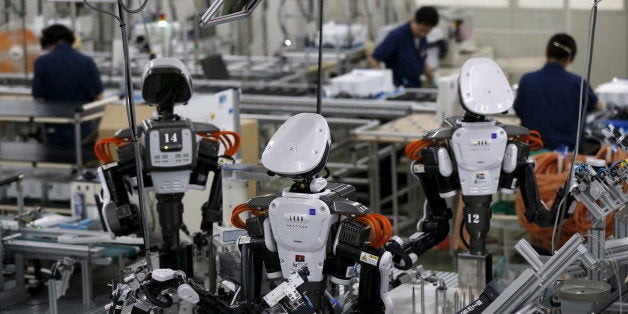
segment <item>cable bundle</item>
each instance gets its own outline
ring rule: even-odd
[[[264,210],[258,210],[254,207],[250,207],[246,204],[243,203],[238,205],[233,209],[230,221],[233,226],[240,229],[248,230],[245,222],[241,219],[239,215],[245,212],[249,211],[255,216],[260,216],[267,215],[267,212]]]
[[[422,159],[421,152],[422,149],[436,144],[437,142],[431,140],[421,139],[415,141],[408,144],[405,149],[405,153],[408,157],[411,160],[415,161],[419,161]]]
[[[535,130],[530,130],[530,133],[526,135],[523,135],[513,139],[517,141],[521,141],[529,145],[530,145],[530,150],[533,151],[537,151],[542,149],[544,145],[541,136],[539,132]]]
[[[117,147],[123,146],[131,143],[128,139],[117,138],[113,137],[103,139],[99,140],[94,147],[94,152],[103,165],[110,163],[114,161],[111,150],[110,149],[110,145],[113,144]]]
[[[241,140],[239,134],[235,132],[231,131],[218,131],[211,133],[197,133],[197,135],[207,139],[218,141],[225,147],[225,151],[224,155],[229,157],[233,157],[237,153],[239,149],[241,144]]]
[[[557,191],[566,181],[569,173],[571,157],[565,157],[565,164],[562,172],[558,173],[557,161],[560,154],[552,152],[539,154],[535,156],[536,163],[535,172],[539,189],[539,193],[541,198],[549,209],[554,203]],[[519,222],[530,235],[532,244],[551,252],[552,248],[552,239],[553,227],[541,228],[534,224],[530,224],[524,216],[525,209],[521,195],[518,192],[516,203],[516,210]],[[586,234],[592,225],[588,218],[588,213],[586,208],[583,204],[578,203],[572,217],[564,220],[562,227],[558,236],[558,244],[557,248],[560,248],[571,236],[576,233]],[[614,228],[614,212],[606,218],[606,237],[612,235]],[[628,156],[626,152],[621,151],[612,159],[618,161],[625,160]],[[596,158],[603,158],[606,154],[608,147],[604,147],[597,153]],[[578,162],[584,162],[585,158],[582,156],[578,156]]]
[[[393,235],[393,231],[391,223],[385,216],[378,214],[366,214],[366,215],[354,218],[364,225],[370,226],[371,230],[370,245],[376,248],[381,248]],[[250,212],[255,216],[262,216],[267,215],[267,210],[260,210],[241,203],[234,208],[231,217],[231,223],[234,227],[245,230],[248,230],[245,222],[239,215],[246,212]]]
[[[392,226],[389,220],[384,216],[380,214],[367,214],[356,218],[362,224],[370,226],[371,230],[370,245],[376,248],[381,248],[393,235],[393,231]]]

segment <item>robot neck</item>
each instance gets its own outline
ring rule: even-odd
[[[157,107],[158,118],[156,119],[159,121],[174,121],[179,120],[179,116],[175,114],[174,113],[174,104],[159,104]]]
[[[482,122],[486,121],[486,117],[482,115],[476,114],[469,111],[466,111],[463,117],[463,122]]]

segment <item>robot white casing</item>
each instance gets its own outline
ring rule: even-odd
[[[312,187],[318,190],[311,190],[315,194],[291,193],[288,189],[284,190],[281,197],[274,200],[269,207],[269,219],[278,250],[283,277],[286,279],[305,265],[310,271],[309,280],[318,282],[323,280],[323,267],[326,256],[326,251],[331,224],[339,219],[339,214],[332,214],[326,203],[317,199],[322,195],[330,192],[322,186]],[[262,162],[269,171],[288,177],[299,177],[317,173],[326,165],[328,151],[331,144],[330,130],[324,118],[317,114],[302,113],[291,118],[274,134],[262,155]],[[319,181],[315,179],[313,183]]]

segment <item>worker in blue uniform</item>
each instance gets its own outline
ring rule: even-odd
[[[586,107],[586,112],[603,109],[603,104],[598,102],[598,98],[591,89],[588,83],[579,76],[565,70],[574,60],[577,50],[576,41],[568,34],[560,33],[551,37],[546,46],[546,54],[547,62],[540,70],[525,74],[520,80],[514,105],[515,112],[521,120],[521,125],[529,129],[536,130],[541,134],[545,148],[552,150],[562,149],[566,147],[571,151],[575,150],[580,99]],[[582,152],[584,139],[582,137],[578,151]],[[584,87],[581,98],[581,81]]]
[[[424,73],[430,83],[434,80],[434,75],[432,70],[426,62],[427,52],[427,44],[426,37],[433,27],[438,24],[439,16],[435,8],[426,6],[420,8],[416,11],[414,19],[406,23],[391,31],[369,57],[369,62],[372,68],[381,68],[382,63],[393,72],[393,81],[396,86],[402,86],[414,88],[418,88],[422,86],[420,77]]]
[[[65,26],[57,24],[48,27],[43,30],[40,42],[43,50],[48,52],[36,60],[34,66],[34,74],[32,84],[32,95],[37,101],[68,102],[91,102],[102,98],[104,89],[100,77],[100,73],[92,59],[76,51],[72,46],[75,40],[73,32]],[[46,143],[52,146],[63,147],[74,147],[74,127],[70,125],[56,124],[46,124]],[[82,138],[86,139],[92,132],[93,128],[91,123],[84,123],[81,128]]]

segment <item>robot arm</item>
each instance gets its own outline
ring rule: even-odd
[[[208,200],[202,207],[202,215],[201,230],[206,231],[211,230],[212,224],[222,219],[221,207],[222,203],[222,192],[221,169],[218,162],[219,156],[219,142],[204,139],[199,142],[197,165],[193,172],[190,180],[193,185],[205,186],[210,171],[214,174]]]
[[[132,149],[129,145],[122,147],[118,150],[120,159],[118,162],[109,163],[98,168],[97,172],[103,189],[100,199],[101,205],[101,220],[106,230],[110,233],[111,237],[127,235],[140,231],[141,225],[141,218],[137,207],[131,203],[129,195],[130,187],[125,184],[125,177],[133,174],[135,170],[133,161],[127,157]]]
[[[419,233],[414,234],[409,242],[402,245],[403,252],[414,262],[423,254],[441,242],[448,236],[450,228],[449,221],[453,216],[443,197],[449,197],[454,195],[459,185],[456,173],[453,170],[452,163],[445,147],[432,146],[421,149],[422,162],[414,161],[411,166],[411,171],[419,180],[427,198],[424,216],[417,226]],[[400,243],[393,239],[386,244],[386,248],[393,253],[396,267],[403,270],[410,269],[411,265],[397,247]]]
[[[556,217],[558,202],[554,205],[551,212],[541,200],[534,171],[535,163],[533,159],[529,158],[530,145],[519,141],[511,141],[507,145],[502,168],[502,174],[500,178],[500,188],[503,190],[508,190],[512,191],[518,181],[525,207],[525,217],[529,222],[534,223],[540,227],[548,227],[552,225]]]
[[[335,254],[333,261],[332,281],[339,284],[351,285],[350,271],[356,263],[360,263],[360,281],[357,306],[357,312],[369,312],[373,313],[377,312],[392,313],[393,305],[391,300],[388,296],[389,281],[393,265],[392,254],[383,248],[377,249],[367,244],[371,233],[371,228],[351,218],[340,221],[337,231],[333,249]]]

